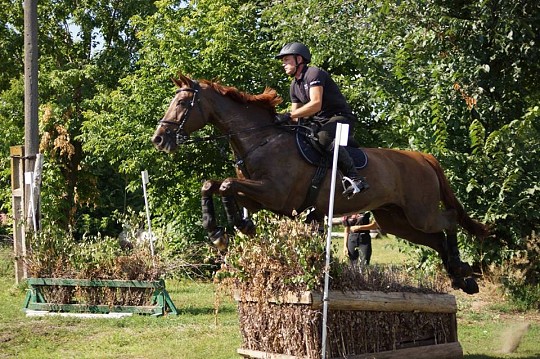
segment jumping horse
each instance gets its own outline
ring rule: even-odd
[[[253,235],[256,228],[250,218],[243,218],[241,206],[253,213],[264,208],[280,215],[294,217],[305,205],[306,196],[319,167],[306,161],[300,156],[293,126],[274,125],[275,108],[282,100],[274,90],[267,88],[262,94],[254,95],[207,80],[196,81],[180,74],[178,79],[172,80],[178,88],[164,116],[159,122],[151,141],[157,149],[169,153],[178,149],[179,145],[190,141],[190,135],[208,124],[215,126],[229,142],[239,165],[237,176],[220,180],[207,180],[202,187],[203,226],[215,244],[226,242],[226,232],[216,224],[212,197],[216,195],[221,197],[230,224],[243,233]],[[339,216],[370,210],[382,230],[414,243],[430,247],[438,253],[451,279],[453,286],[471,294],[477,293],[479,289],[469,264],[461,261],[457,243],[458,225],[474,236],[482,238],[488,235],[488,227],[474,220],[467,214],[451,189],[439,163],[432,155],[420,152],[378,148],[364,148],[370,163],[359,171],[369,182],[370,188],[347,199],[337,187],[334,202],[334,213]],[[313,198],[311,218],[322,222],[328,209],[331,180],[328,171],[321,181],[318,194]]]

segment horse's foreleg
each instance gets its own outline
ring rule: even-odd
[[[247,235],[251,236],[255,235],[255,226],[250,218],[243,218],[243,216],[234,196],[230,195],[228,196],[222,196],[222,202],[224,206],[228,222],[235,227],[241,232]]]
[[[218,249],[223,250],[227,248],[228,240],[224,228],[216,226],[215,211],[213,200],[213,194],[217,192],[221,183],[217,181],[206,181],[203,185],[201,192],[201,201],[203,218],[202,223],[203,227],[207,232],[211,241]]]

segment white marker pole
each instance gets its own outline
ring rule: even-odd
[[[29,185],[29,192],[30,190],[29,196],[28,207],[27,218],[30,218],[32,222],[31,222],[33,227],[33,231],[36,231],[37,226],[35,206],[34,189],[34,172],[26,172],[24,173],[24,177],[25,185]]]
[[[326,258],[324,283],[323,304],[322,353],[322,358],[326,359],[327,330],[328,304],[329,279],[331,252],[332,221],[333,217],[334,201],[336,181],[339,146],[346,146],[348,141],[349,125],[345,124],[337,123],[334,145],[332,172],[329,203],[328,216],[328,225],[326,245]]]
[[[151,254],[152,258],[154,257],[154,246],[153,242],[154,238],[152,233],[149,207],[147,195],[146,186],[149,182],[149,179],[148,172],[145,170],[141,172],[142,178],[143,191],[145,203],[146,212],[148,229]]]

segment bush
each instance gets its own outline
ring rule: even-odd
[[[162,274],[159,257],[152,258],[147,248],[137,245],[125,246],[116,238],[96,236],[87,238],[83,241],[77,242],[71,234],[59,229],[53,225],[46,227],[29,240],[31,250],[27,258],[28,272],[29,277],[50,278],[102,279],[149,280],[158,280]]]
[[[517,307],[524,310],[529,309],[540,309],[540,237],[533,232],[525,241],[525,249],[513,252],[506,265],[502,267],[503,271],[502,283],[504,284],[506,292]]]

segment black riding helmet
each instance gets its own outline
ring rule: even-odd
[[[281,50],[279,54],[275,56],[276,59],[280,59],[288,55],[301,55],[307,65],[311,60],[311,55],[310,51],[307,46],[302,43],[296,42],[292,42],[286,44]]]

